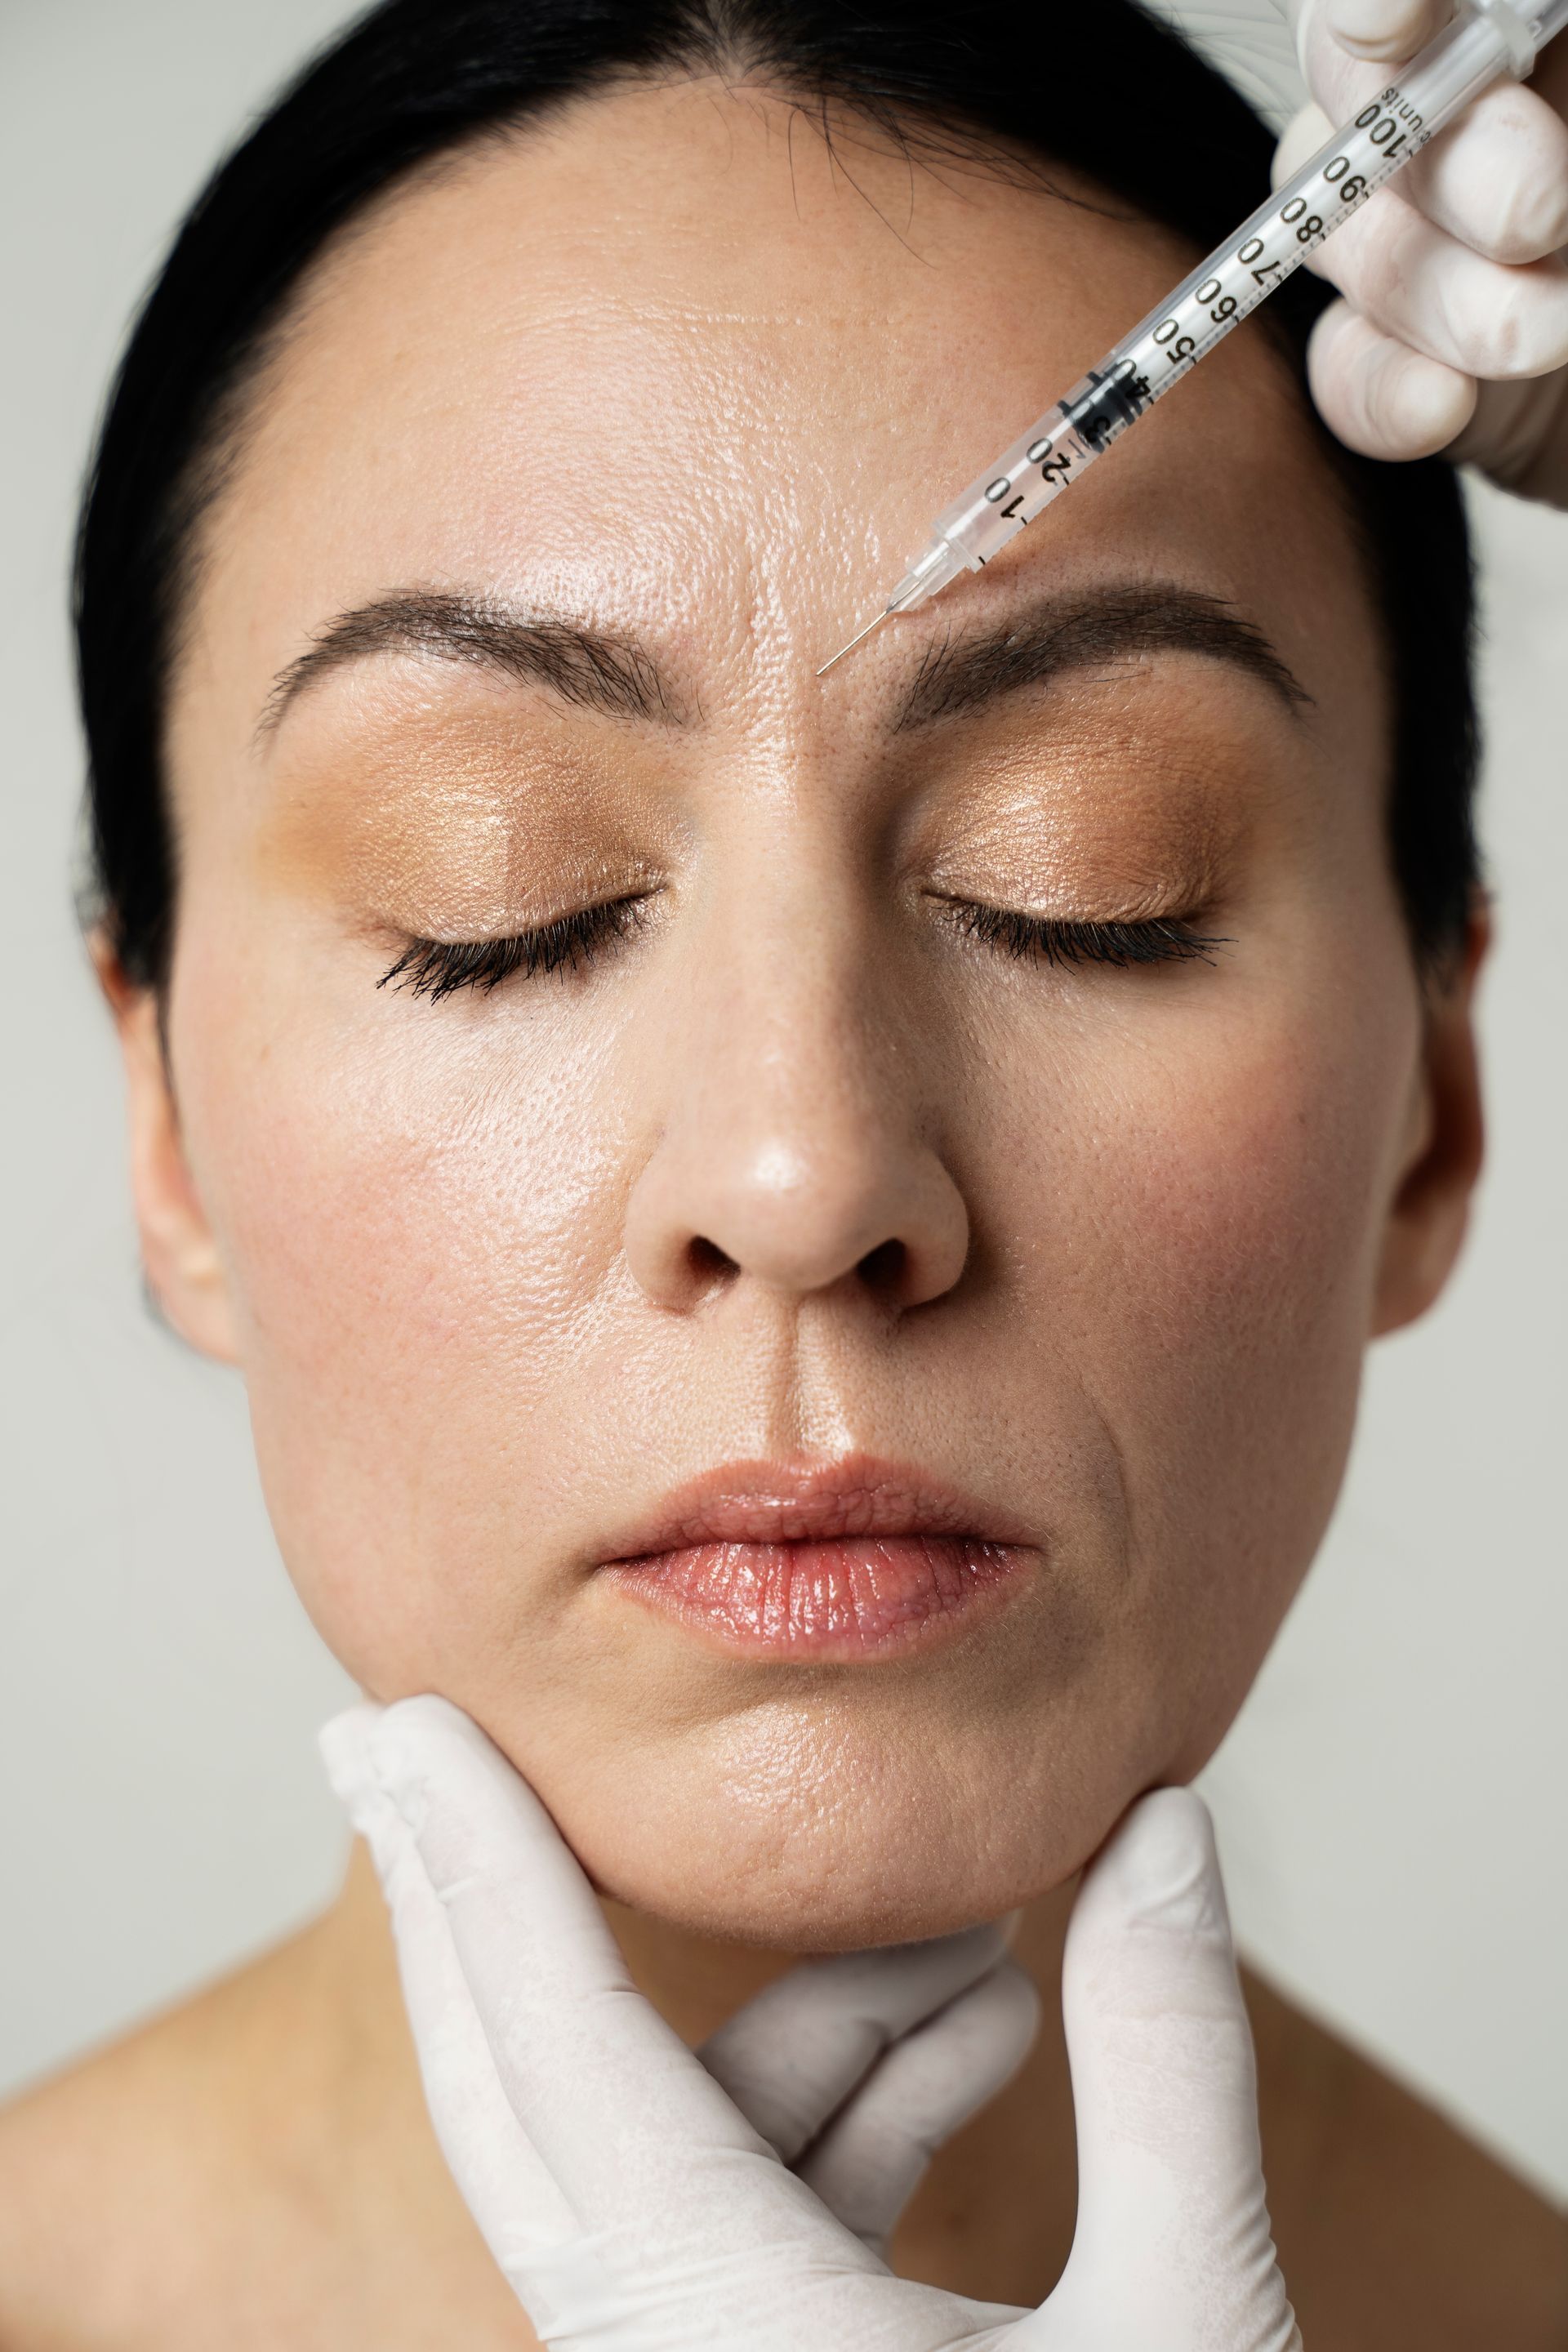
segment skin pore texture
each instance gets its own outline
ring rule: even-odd
[[[138,1202],[151,1280],[176,1328],[244,1373],[278,1540],[311,1618],[369,1695],[439,1691],[470,1713],[538,1790],[607,1900],[640,1983],[695,2041],[796,1953],[924,1936],[1027,1906],[1019,1942],[1049,1990],[1073,1876],[1140,1790],[1196,1772],[1227,1727],[1317,1546],[1342,1475],[1365,1342],[1423,1310],[1453,1261],[1479,1149],[1468,998],[1480,937],[1439,985],[1416,975],[1384,845],[1390,719],[1378,628],[1335,482],[1282,363],[1260,332],[1240,335],[1008,559],[816,677],[923,539],[931,513],[1189,265],[1178,243],[1077,191],[910,160],[847,121],[835,155],[784,100],[706,81],[616,89],[428,172],[375,208],[317,268],[252,397],[237,461],[206,520],[167,737],[182,882],[165,1021],[107,971],[128,1055]],[[45,2179],[85,2099],[109,2147],[138,2078],[185,2118],[156,2213],[121,2232],[116,2313],[177,2273],[151,2344],[208,2341],[193,2314],[275,2296],[257,2344],[526,2344],[428,2138],[376,1893],[360,1857],[329,1920],[37,2128],[31,2176]],[[758,1654],[607,1571],[694,1480],[731,1501],[837,1464],[878,1494],[922,1482],[1009,1566],[978,1602],[845,1655]],[[1051,2032],[1026,2077],[938,2164],[900,2244],[903,2267],[993,2295],[1037,2298],[1071,2236],[1070,2109]],[[1258,2000],[1286,2211],[1322,2210],[1335,2137],[1287,2144],[1315,2097],[1371,2148],[1415,2146],[1286,2032],[1276,2051]],[[1403,2276],[1397,2233],[1317,2273],[1335,2345],[1399,2343],[1374,2281]],[[437,949],[532,932],[558,965],[461,988]],[[1543,2276],[1533,2201],[1510,2187],[1489,2226],[1516,2283]],[[1492,2170],[1425,2117],[1456,2216]],[[229,2259],[223,2221],[265,2170],[279,2220]],[[1095,960],[1097,924],[1189,948],[1144,963]],[[1445,2272],[1418,2339],[1429,2347],[1459,2303]],[[552,924],[634,898],[596,939]],[[190,2125],[198,2079],[220,2154]],[[90,2341],[142,2342],[111,2314]]]
[[[942,489],[1155,298],[1185,257],[1153,231],[983,179],[941,180],[847,130],[859,194],[783,105],[694,85],[599,98],[388,203],[316,271],[210,520],[168,739],[183,881],[167,1033],[183,1150],[210,1257],[203,1284],[153,1267],[177,1323],[245,1370],[265,1488],[288,1566],[327,1642],[376,1698],[434,1687],[464,1706],[525,1772],[608,1894],[674,1922],[800,1950],[910,1937],[997,1915],[1075,1870],[1140,1789],[1195,1771],[1229,1722],[1317,1543],[1340,1476],[1367,1335],[1424,1305],[1458,1236],[1470,1137],[1436,1137],[1421,1002],[1382,843],[1388,710],[1352,537],[1279,362],[1254,338],[1153,420],[1037,542],[818,681],[814,671],[900,562]],[[1026,1565],[961,1637],[851,1668],[739,1656],[656,1614],[600,1570],[673,1487],[731,1465],[801,1466],[860,1457],[943,1482],[1022,1537]],[[558,667],[385,649],[273,686],[336,617],[415,598],[544,622]],[[514,934],[635,889],[636,919],[584,964],[448,994],[379,983],[411,943]],[[1142,969],[1021,957],[964,928],[963,905],[1079,923],[1170,920],[1225,945]],[[1085,614],[1209,598],[1267,635],[1310,702],[1214,650],[1114,648]],[[942,693],[936,659],[1053,624],[1066,646],[1057,676]],[[561,649],[573,625],[607,637],[619,695]],[[1002,259],[1044,232],[1049,269],[1019,277]]]

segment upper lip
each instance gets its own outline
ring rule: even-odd
[[[827,1464],[742,1461],[704,1473],[675,1488],[645,1518],[619,1531],[600,1558],[607,1565],[710,1543],[805,1541],[940,1535],[1002,1544],[1029,1544],[1036,1541],[1016,1517],[963,1494],[948,1483],[910,1465],[856,1454]]]

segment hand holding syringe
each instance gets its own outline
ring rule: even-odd
[[[1405,460],[1440,452],[1523,497],[1568,507],[1568,36],[1542,47],[1526,87],[1506,76],[1482,95],[1377,203],[1365,208],[1308,263],[1342,296],[1318,318],[1308,345],[1307,370],[1315,406],[1340,441],[1373,458]],[[1300,61],[1311,100],[1285,130],[1273,166],[1275,182],[1282,182],[1390,79],[1395,79],[1451,14],[1453,0],[1291,0]]]
[[[1548,0],[1536,10],[1503,0],[1466,0],[1460,14],[1396,79],[1389,81],[1224,243],[936,519],[931,542],[859,635],[821,667],[825,672],[889,615],[913,609],[965,571],[977,571],[1088,469],[1097,457],[1276,289],[1443,128],[1501,75],[1528,76],[1540,47],[1568,26],[1568,0]]]

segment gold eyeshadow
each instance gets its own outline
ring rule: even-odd
[[[1212,898],[1233,857],[1234,832],[1184,796],[1182,808],[1148,807],[1146,795],[1128,788],[1123,776],[1110,792],[1081,785],[1044,793],[1016,783],[1005,792],[973,796],[961,813],[946,814],[920,865],[935,886],[1066,912],[1066,902],[1081,897],[1093,901],[1083,912],[1104,912],[1109,902],[1126,914],[1165,911],[1171,899],[1191,904]]]
[[[903,847],[905,870],[942,891],[1000,902],[1060,917],[1133,919],[1193,911],[1223,897],[1239,868],[1257,824],[1257,795],[1220,761],[1207,764],[1128,746],[1073,748],[1032,744],[975,774],[944,780],[944,788],[931,796]]]
[[[363,923],[424,940],[473,940],[521,932],[595,903],[650,887],[679,865],[680,782],[634,737],[568,713],[542,712],[499,689],[473,691],[360,698],[297,732],[279,757],[259,836],[263,862],[284,885],[331,899]],[[1245,720],[1215,729],[1210,698],[1119,678],[1081,687],[1043,713],[1016,706],[933,751],[901,748],[893,783],[908,803],[896,824],[896,866],[910,885],[938,894],[1009,906],[1063,920],[1139,920],[1193,914],[1221,898],[1258,819],[1258,772],[1279,740]]]
[[[395,928],[425,936],[471,937],[548,919],[564,907],[642,887],[653,877],[647,808],[634,809],[625,779],[594,746],[572,740],[569,727],[447,714],[374,729],[346,741],[338,730],[283,762],[260,827],[259,852],[264,866],[280,883],[353,907]]]

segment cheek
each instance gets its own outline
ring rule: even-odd
[[[405,1003],[345,1028],[297,1003],[272,1013],[264,1037],[247,999],[193,955],[184,965],[194,1014],[177,1031],[178,1071],[195,1114],[189,1148],[225,1253],[242,1321],[242,1351],[262,1479],[282,1550],[321,1632],[355,1674],[374,1684],[416,1650],[435,1667],[455,1643],[515,1638],[493,1562],[526,1549],[527,1516],[572,1478],[584,1389],[609,1349],[618,1297],[626,1105],[603,1046],[564,1026],[468,1017],[466,1007]]]
[[[1258,1357],[1295,1357],[1363,1336],[1359,1325],[1373,1232],[1373,1204],[1387,1091],[1325,1055],[1322,1037],[1288,1022],[1169,1056],[1115,1080],[1101,1072],[1100,1117],[1082,1122],[1085,1163],[1075,1182],[1102,1254],[1101,1340],[1181,1372],[1208,1404],[1244,1385]]]
[[[1415,985],[1396,932],[1384,960],[1361,953],[1354,988],[1337,982],[1245,997],[1220,1013],[1193,992],[1189,1008],[1056,1056],[1047,1134],[1040,1128],[1041,1088],[1015,1088],[1008,1154],[998,1159],[1035,1329],[1048,1349],[1053,1382],[1066,1361],[1117,1463],[1125,1546],[1118,1668],[1163,1709],[1176,1756],[1193,1769],[1228,1722],[1319,1542],[1337,1490],[1351,1434],[1386,1206],[1393,1188],[1419,1026]],[[1036,1180],[1020,1186],[1018,1169],[1032,1160]]]
[[[937,1318],[910,1324],[900,1403],[880,1435],[897,1452],[921,1414],[987,1463],[1017,1433],[1018,1500],[1060,1528],[1096,1635],[1073,1709],[1015,1711],[1016,1767],[1051,1782],[1075,1721],[1130,1759],[1117,1801],[1152,1774],[1194,1768],[1227,1722],[1317,1543],[1342,1469],[1416,1024],[1414,987],[1395,929],[1386,939],[1279,971],[1178,974],[1003,1000],[950,1056],[939,1045],[952,1003],[930,1006],[924,1082],[944,1087],[939,1114],[975,1226],[979,1281]],[[324,1638],[367,1688],[470,1691],[479,1656],[490,1688],[527,1688],[540,1703],[577,1652],[570,1542],[659,1424],[716,1412],[715,1459],[735,1436],[709,1361],[654,1343],[622,1258],[623,1207],[670,1075],[600,994],[468,1006],[284,995],[258,971],[237,985],[221,948],[186,936],[175,999],[175,1056],[194,1167],[232,1271],[262,1475],[283,1553]]]

